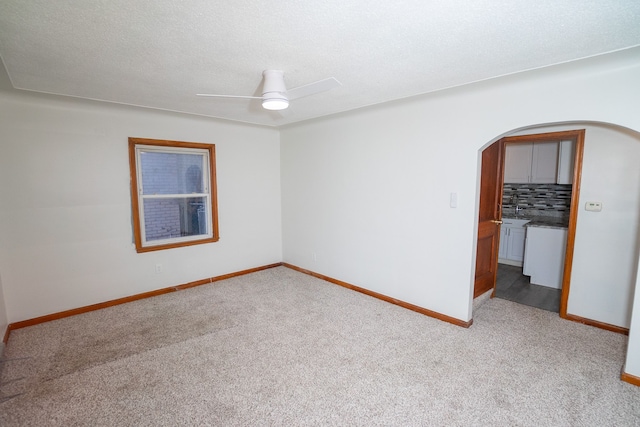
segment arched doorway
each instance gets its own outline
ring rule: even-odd
[[[567,287],[563,300],[563,317],[618,332],[628,332],[633,293],[640,250],[640,241],[638,230],[640,226],[640,173],[637,166],[640,162],[640,133],[609,124],[588,122],[579,122],[570,124],[540,125],[508,133],[508,137],[582,129],[586,129],[586,147],[584,165],[578,172],[586,172],[586,182],[579,182],[578,193],[572,203],[572,210],[575,214],[572,231],[574,244],[567,246],[567,259],[570,263],[563,278],[563,288]],[[584,204],[589,201],[602,203],[602,213],[587,211]],[[575,284],[576,288],[569,291],[571,284]]]

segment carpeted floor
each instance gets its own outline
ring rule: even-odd
[[[627,337],[561,319],[556,314],[494,298],[475,309],[473,327],[465,329],[424,316],[282,267],[211,284],[14,331],[5,350],[5,359],[29,357],[1,363],[0,396],[25,393],[0,404],[0,426],[147,426],[205,425],[228,426],[267,425],[530,426],[640,426],[640,389],[619,380]]]

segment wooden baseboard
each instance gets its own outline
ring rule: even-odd
[[[470,327],[474,320],[464,321],[433,311],[381,294],[336,279],[308,270],[286,263],[281,264],[286,267],[297,271],[326,281],[367,295],[399,306],[442,321],[466,328]]]
[[[640,377],[629,374],[623,371],[621,374],[621,380],[636,386],[640,386]]]
[[[3,338],[4,344],[8,341],[11,331],[14,330],[97,310],[138,300],[178,291],[214,282],[265,270],[283,265],[294,270],[316,277],[329,282],[373,297],[434,318],[459,326],[467,328],[472,325],[473,319],[467,322],[402,301],[326,276],[285,263],[272,264],[222,275],[174,286],[169,287],[104,302],[81,307],[9,324]]]
[[[143,293],[95,304],[90,305],[34,318],[9,324],[3,339],[4,344],[8,341],[11,331],[14,330],[47,322],[88,312],[126,303],[138,300],[178,291],[214,282],[252,273],[280,266],[283,263],[277,263],[258,267],[196,281]]]
[[[614,325],[589,319],[574,315],[570,314],[561,315],[562,318],[580,323],[591,326],[610,331],[626,335],[630,334],[629,333],[629,329]]]

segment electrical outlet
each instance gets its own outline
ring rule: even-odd
[[[163,269],[163,268],[162,264],[158,263],[155,266],[155,273],[158,274],[162,273]]]
[[[585,209],[585,210],[589,211],[598,212],[602,211],[602,202],[586,202]]]

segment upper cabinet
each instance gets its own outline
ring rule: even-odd
[[[504,177],[504,183],[529,183],[531,178],[532,153],[533,143],[518,143],[516,144],[507,144],[505,150]]]
[[[531,179],[530,183],[556,183],[557,177],[558,153],[558,141],[553,141],[551,142],[537,142],[533,143],[532,154]]]
[[[573,140],[564,140],[559,142],[558,159],[558,163],[557,184],[572,184],[573,182],[574,163],[575,155],[575,144]]]
[[[546,141],[544,142],[520,143],[507,144],[505,151],[505,160],[504,183],[556,183],[571,184],[566,179],[571,177],[573,168],[572,141]],[[562,143],[570,143],[562,149]],[[566,163],[570,158],[571,164]]]

